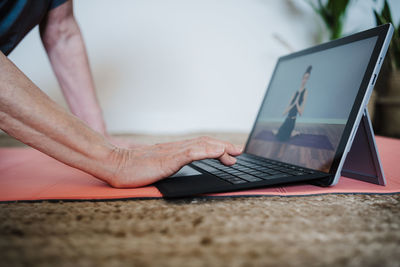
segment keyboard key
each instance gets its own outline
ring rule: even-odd
[[[238,156],[236,165],[230,166],[225,166],[217,160],[209,159],[193,162],[193,165],[198,167],[220,178],[233,184],[237,184],[251,182],[255,182],[263,180],[283,178],[284,177],[311,174],[315,174],[315,171],[306,169],[292,165],[289,165],[285,163],[276,162],[271,160],[254,158],[250,157]]]
[[[269,171],[268,173],[272,175],[284,173],[280,171]]]
[[[223,177],[234,177],[232,174],[224,172],[225,173],[223,173],[218,176]]]
[[[249,174],[243,174],[239,176],[241,177],[240,178],[245,180],[251,182],[261,181],[262,179],[259,178]]]
[[[233,184],[236,184],[245,183],[247,182],[243,180],[236,177],[223,178],[219,177],[220,178],[224,180]]]
[[[261,177],[266,176],[271,175],[272,174],[260,172],[253,172],[255,173],[250,173],[255,176],[263,178]]]
[[[200,162],[196,162],[194,163],[193,164],[193,165],[198,167],[206,171],[211,173],[217,171],[217,169],[208,165],[204,164]]]

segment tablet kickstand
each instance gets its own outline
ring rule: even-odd
[[[367,109],[365,109],[363,116],[361,120],[350,150],[346,158],[341,172],[342,176],[380,185],[386,185],[386,183],[376,145],[372,126]]]

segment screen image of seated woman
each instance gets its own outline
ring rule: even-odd
[[[296,119],[298,115],[300,116],[303,114],[308,92],[305,87],[308,80],[311,74],[312,67],[310,64],[307,68],[303,76],[301,84],[300,89],[295,92],[292,97],[287,107],[283,113],[283,116],[287,115],[285,120],[278,130],[274,130],[273,132],[278,140],[283,142],[287,141],[292,137],[296,136],[300,134],[298,131],[294,130],[295,126]]]

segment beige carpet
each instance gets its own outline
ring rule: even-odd
[[[97,202],[19,203],[0,204],[0,266],[400,266],[400,194],[394,195],[331,195],[307,197],[271,197],[215,199],[188,199],[171,202],[160,200],[140,200]],[[181,137],[153,137],[133,136],[141,142],[153,141],[158,142],[178,139]],[[245,135],[229,135],[227,139],[241,143]],[[2,142],[8,144],[3,136]]]

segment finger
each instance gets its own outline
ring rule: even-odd
[[[220,157],[218,158],[220,162],[224,164],[225,165],[226,165],[230,166],[235,164],[237,160],[235,159],[237,158],[233,157],[226,153],[225,153]]]
[[[211,138],[207,140],[209,142],[217,144],[221,144],[225,146],[225,152],[230,155],[235,156],[236,156],[240,155],[243,151],[243,147],[239,145],[233,145],[232,143],[225,141],[215,139]]]
[[[225,148],[224,146],[220,144],[202,143],[197,142],[197,143],[187,145],[183,150],[179,151],[177,156],[176,157],[180,165],[185,165],[197,160],[201,160],[209,158],[220,158],[225,152]]]
[[[228,165],[232,165],[236,163],[236,159],[231,156],[238,156],[242,151],[242,146],[235,146],[228,142],[218,140],[213,138],[207,137],[200,137],[198,138],[192,139],[169,143],[166,143],[157,145],[157,150],[171,151],[169,152],[175,151],[172,156],[175,162],[174,167],[181,167],[194,161],[199,160],[210,158],[218,158],[223,164]]]
[[[165,143],[159,143],[155,145],[159,147],[159,149],[184,149],[188,147],[188,145],[190,145],[194,144],[198,142],[199,138],[191,138],[193,139],[188,139],[177,141]]]
[[[225,146],[225,152],[231,155],[236,156],[240,155],[243,151],[243,146],[239,145],[234,145],[226,141],[219,140],[211,137],[205,136],[201,136],[201,137],[190,139],[180,141],[176,142],[162,144],[171,147],[179,147],[184,148],[188,146],[189,145],[196,144],[200,144],[204,145],[207,143],[209,143],[217,145],[221,145]]]

